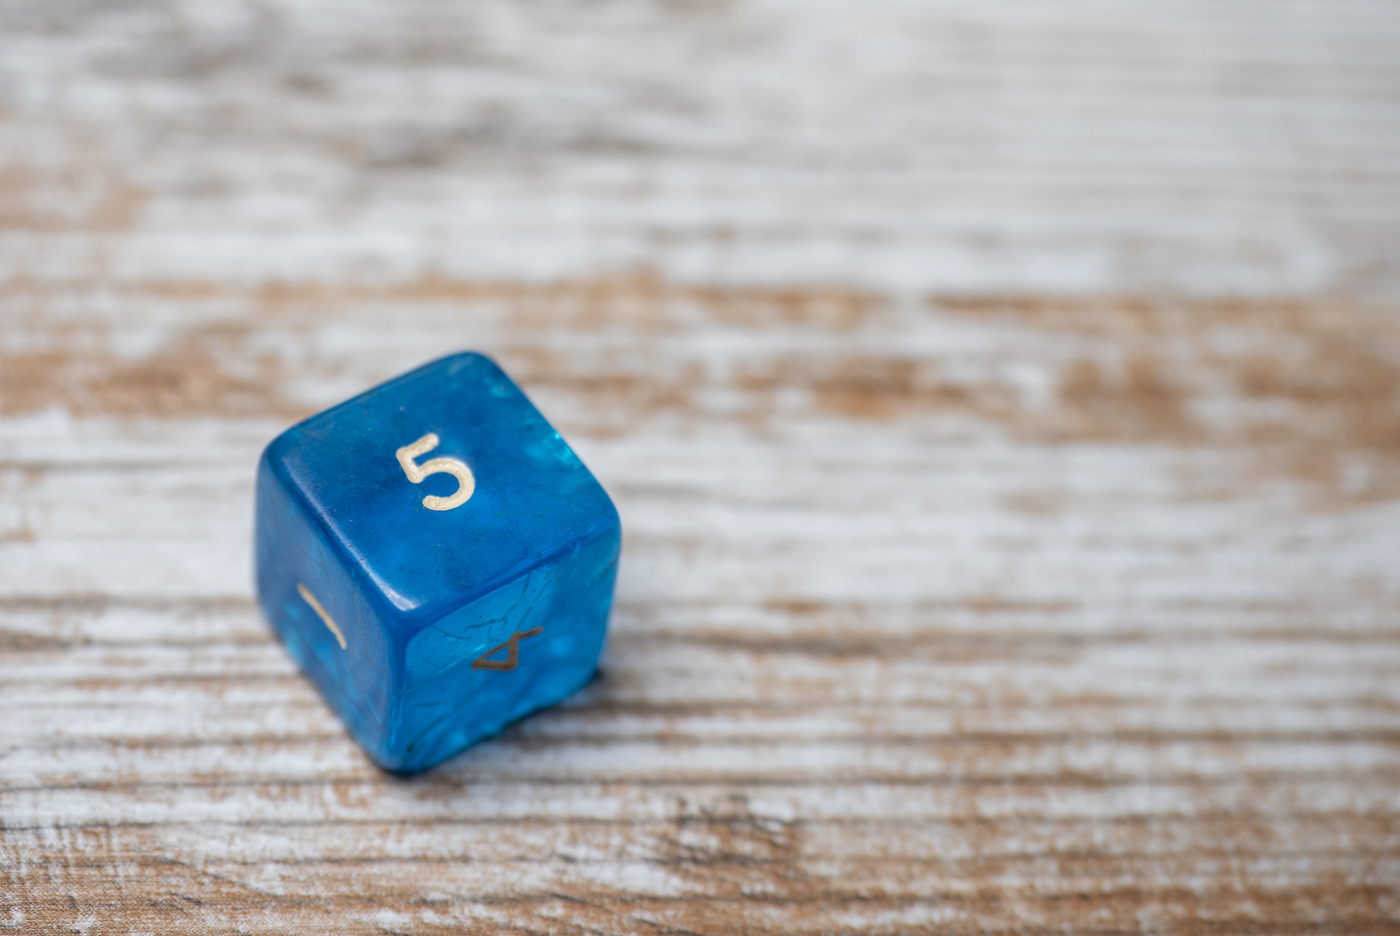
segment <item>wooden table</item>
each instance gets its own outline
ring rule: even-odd
[[[1390,2],[1032,3],[359,3],[59,5],[27,0],[0,11],[0,933],[544,933],[1396,932],[1400,914],[1400,13]],[[288,424],[422,361],[463,347],[488,351],[517,378],[614,495],[625,524],[625,554],[602,676],[578,696],[421,777],[394,779],[371,766],[268,633],[250,595],[251,478],[260,447]]]

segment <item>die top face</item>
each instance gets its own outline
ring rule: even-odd
[[[467,352],[432,362],[294,426],[270,444],[265,457],[348,560],[359,567],[394,613],[387,617],[406,628],[424,625],[465,602],[503,585],[541,562],[620,526],[615,508],[599,483],[513,382],[489,358]]]

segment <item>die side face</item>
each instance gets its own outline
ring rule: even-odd
[[[255,563],[259,598],[265,615],[293,657],[343,719],[351,733],[367,751],[384,750],[388,734],[393,682],[393,656],[389,629],[385,628],[363,579],[357,583],[355,566],[345,563],[332,542],[296,502],[293,492],[275,474],[266,458],[259,466],[257,481]],[[334,631],[325,624],[322,614],[336,625]],[[307,601],[306,594],[317,600],[317,606]]]
[[[397,699],[396,733],[389,747],[401,753],[403,768],[410,770],[439,761],[481,737],[490,736],[529,712],[569,696],[591,679],[603,645],[616,572],[619,543],[617,537],[597,537],[492,592],[416,634],[405,649],[406,685]],[[442,716],[460,706],[475,713],[469,722]]]
[[[258,473],[257,583],[265,612],[292,653],[373,758],[392,770],[419,770],[573,692],[592,676],[602,646],[621,542],[617,515],[607,494],[516,386],[487,358],[469,353],[434,362],[295,426],[269,445]]]

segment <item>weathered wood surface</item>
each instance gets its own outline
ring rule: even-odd
[[[236,932],[1394,932],[1400,924],[1400,20],[1394,3],[738,4],[63,4],[33,1],[0,8],[0,932]],[[616,497],[627,533],[617,607],[601,678],[577,697],[415,780],[391,779],[367,763],[267,632],[249,596],[250,481],[259,446],[290,422],[432,356],[468,346],[491,352],[518,378]]]

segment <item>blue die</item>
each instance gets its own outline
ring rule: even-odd
[[[395,772],[422,770],[577,690],[593,676],[602,649],[619,556],[621,523],[605,490],[511,380],[484,355],[465,353],[435,361],[300,423],[268,444],[257,475],[256,576],[261,607],[291,653],[376,762]]]

